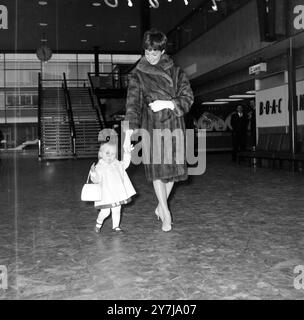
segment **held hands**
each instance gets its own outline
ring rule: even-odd
[[[134,148],[132,144],[131,143],[131,136],[133,132],[133,130],[127,130],[125,134],[125,137],[123,146],[124,152],[128,153],[132,153],[131,152]]]
[[[130,154],[132,150],[133,152],[134,148],[133,144],[128,144],[130,145],[124,145],[124,152],[128,154]]]
[[[174,108],[174,103],[172,101],[168,100],[155,100],[155,101],[149,104],[149,106],[152,110],[153,112],[157,112],[162,110],[165,109],[169,109],[173,110]]]

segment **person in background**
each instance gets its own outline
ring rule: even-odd
[[[255,147],[256,145],[256,118],[255,101],[253,100],[251,101],[250,102],[250,110],[248,114],[248,118],[250,122],[250,127],[251,141],[252,147]]]
[[[247,135],[248,119],[247,115],[243,113],[243,108],[240,104],[237,107],[237,112],[233,114],[232,114],[231,118],[232,136],[232,148],[233,146],[232,155],[232,161],[236,161],[238,151],[244,151],[246,148]]]

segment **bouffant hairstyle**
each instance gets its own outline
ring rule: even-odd
[[[142,46],[144,50],[159,50],[161,51],[166,49],[167,39],[166,35],[162,32],[156,29],[152,29],[150,30],[149,30],[144,33],[143,42]]]

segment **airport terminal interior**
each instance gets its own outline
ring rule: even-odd
[[[105,0],[101,1],[61,0],[0,0],[0,300],[278,300],[304,300],[304,270],[303,237],[304,215],[304,1],[264,0]],[[190,110],[184,117],[186,127],[195,139],[187,141],[188,180],[175,183],[168,201],[172,219],[171,231],[165,232],[155,212],[158,202],[151,181],[147,181],[144,165],[133,160],[126,170],[136,192],[129,203],[122,205],[121,232],[113,230],[111,215],[104,221],[100,233],[95,230],[97,211],[92,201],[81,201],[81,192],[92,164],[97,162],[102,132],[115,132],[119,139],[118,159],[122,159],[124,134],[121,126],[125,116],[129,80],[143,54],[142,37],[152,27],[164,32],[168,38],[166,52],[186,74],[193,92],[194,101]],[[241,148],[236,150],[234,122],[240,107],[246,121]]]

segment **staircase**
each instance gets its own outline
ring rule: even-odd
[[[98,117],[96,109],[92,107],[92,102],[88,87],[70,87],[68,88],[73,116],[76,135],[75,147],[77,158],[86,158],[97,157],[98,151],[99,149],[98,134],[101,129],[101,124]]]
[[[61,87],[53,88],[47,87],[41,89],[41,95],[40,99],[41,103],[40,117],[41,139],[41,159],[56,159],[73,158],[72,142],[71,138],[69,120],[66,108],[65,101],[64,91]]]

